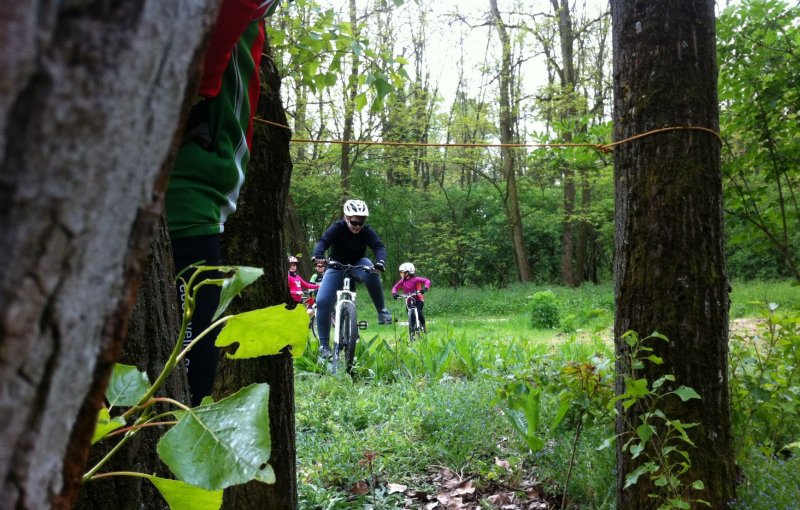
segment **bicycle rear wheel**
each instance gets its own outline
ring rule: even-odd
[[[332,370],[335,374],[337,370],[339,361],[343,355],[345,363],[345,369],[348,374],[351,374],[354,363],[356,345],[358,338],[358,329],[357,325],[355,304],[351,302],[346,302],[342,304],[339,328],[340,336],[338,345],[333,357]]]

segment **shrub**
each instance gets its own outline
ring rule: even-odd
[[[528,309],[530,316],[532,327],[540,329],[552,329],[558,327],[560,323],[559,303],[554,293],[550,291],[541,291],[535,293],[528,304]]]

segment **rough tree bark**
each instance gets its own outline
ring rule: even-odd
[[[4,2],[0,19],[0,225],[0,249],[5,255],[5,269],[0,277],[0,491],[0,508],[29,509],[68,508],[76,496],[109,370],[119,354],[142,268],[161,209],[161,199],[190,74],[199,55],[201,40],[214,18],[214,2],[142,0],[134,2],[98,2],[80,0],[69,2]]]
[[[226,223],[223,258],[227,264],[263,267],[266,274],[233,302],[232,312],[241,312],[287,302],[289,298],[287,279],[287,244],[284,238],[284,211],[292,168],[289,151],[290,131],[280,127],[256,125],[246,183],[239,199],[239,209]],[[297,504],[296,492],[293,363],[289,352],[280,355],[248,360],[222,360],[215,390],[215,399],[249,384],[267,382],[270,387],[269,409],[272,450],[270,461],[278,479],[274,485],[253,482],[226,490],[224,508],[237,510],[294,509]],[[283,125],[288,125],[280,97],[280,77],[268,53],[262,57],[262,85],[257,114],[260,118]]]
[[[706,489],[690,495],[705,499],[714,509],[725,508],[734,495],[734,464],[731,436],[727,360],[729,298],[723,246],[722,195],[719,139],[710,133],[693,129],[661,133],[619,145],[614,152],[616,219],[615,295],[616,307],[615,328],[619,393],[623,390],[620,375],[626,368],[622,361],[628,349],[619,336],[631,329],[643,337],[657,331],[667,336],[672,343],[656,342],[656,354],[665,359],[662,366],[649,365],[638,375],[652,382],[665,373],[675,374],[677,384],[690,386],[702,396],[702,400],[666,401],[661,408],[670,418],[701,424],[688,432],[697,447],[689,449],[692,467],[684,480],[703,479]],[[698,126],[718,131],[717,72],[715,58],[715,21],[713,0],[670,1],[612,0],[615,101],[614,105],[615,139],[620,140],[655,129],[673,126]],[[653,508],[652,485],[641,482],[624,491],[625,475],[637,466],[620,448],[622,441],[617,444],[617,507],[621,509]],[[636,424],[638,410],[632,407],[627,416]],[[623,421],[618,419],[617,432],[627,432]]]

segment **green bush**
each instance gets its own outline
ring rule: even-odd
[[[554,293],[550,291],[541,291],[535,293],[528,304],[528,309],[532,327],[539,329],[553,329],[559,326],[560,320],[559,302]]]

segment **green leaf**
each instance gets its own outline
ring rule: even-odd
[[[246,287],[251,284],[263,274],[263,270],[260,268],[242,266],[238,267],[224,267],[219,270],[223,272],[233,272],[233,274],[225,279],[221,289],[220,300],[218,307],[212,318],[212,322],[221,316],[230,304],[233,299]]]
[[[236,315],[229,319],[215,341],[215,345],[222,348],[237,342],[239,345],[235,352],[226,356],[233,359],[246,359],[269,355],[279,354],[288,345],[291,349],[292,355],[296,358],[302,356],[308,339],[308,329],[309,319],[306,310],[303,306],[298,306],[291,310],[287,309],[284,304],[256,310]]]
[[[685,386],[681,386],[672,392],[679,396],[683,402],[685,402],[691,399],[701,399],[701,397],[696,391],[689,387]]]
[[[185,413],[177,424],[162,437],[157,446],[159,456],[177,478],[190,484],[213,491],[255,480],[273,484],[276,476],[268,462],[271,452],[268,409],[269,387],[265,384],[253,384],[218,402],[200,406]]]
[[[703,490],[705,487],[704,482],[701,480],[695,480],[692,484],[692,488],[693,488],[697,490]]]
[[[116,406],[135,406],[151,387],[146,373],[140,371],[134,366],[117,363],[114,365],[110,381],[105,393],[110,408]]]
[[[625,392],[633,397],[638,397],[650,394],[649,393],[648,386],[648,382],[646,378],[642,378],[634,380],[627,380]]]
[[[374,80],[370,85],[376,90],[378,99],[382,99],[391,92],[393,88],[389,82],[384,74],[381,73],[374,75]]]
[[[654,428],[648,424],[645,423],[640,425],[636,430],[637,436],[641,439],[642,443],[646,443],[653,435],[655,432]]]
[[[363,93],[359,94],[355,97],[355,106],[358,111],[362,110],[367,103],[367,96]]]
[[[551,423],[551,430],[556,429],[563,419],[567,413],[570,408],[571,401],[567,398],[563,398],[560,403],[556,414]]]
[[[125,425],[126,423],[122,417],[117,417],[111,418],[108,408],[104,407],[99,411],[96,426],[91,442],[92,445],[99,441],[111,432]]]
[[[151,476],[146,476],[159,491],[169,505],[171,510],[217,510],[222,507],[223,497],[223,491],[219,490],[211,491],[185,483],[181,481],[162,478]]]
[[[639,466],[636,470],[626,475],[624,488],[628,488],[628,487],[637,483],[638,479],[642,474],[652,472],[658,467],[654,463],[649,462]]]

